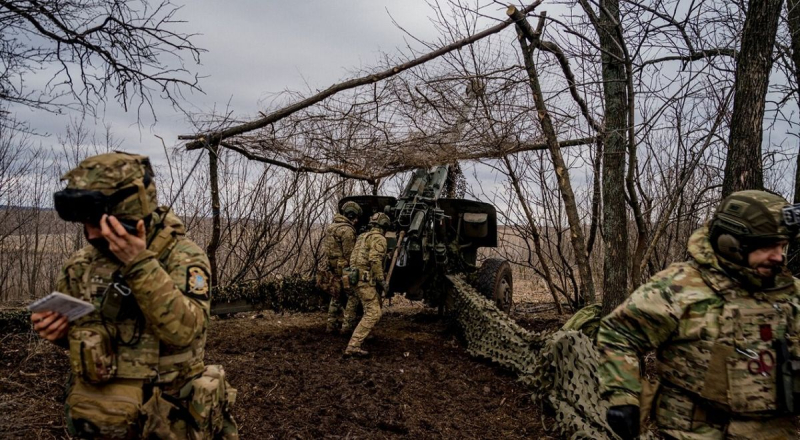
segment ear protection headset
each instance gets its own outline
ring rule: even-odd
[[[720,256],[732,262],[742,264],[747,264],[748,255],[752,250],[769,243],[789,239],[797,232],[797,227],[800,222],[800,209],[794,205],[790,205],[779,195],[761,191],[741,191],[728,196],[720,205],[715,215],[711,225],[709,237],[713,248]]]
[[[716,238],[716,250],[720,255],[729,260],[735,262],[742,262],[746,259],[746,255],[750,252],[745,250],[739,240],[734,235],[723,233]]]

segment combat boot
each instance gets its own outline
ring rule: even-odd
[[[349,346],[349,344],[344,353],[345,358],[346,357],[365,357],[369,356],[369,352],[360,348],[361,347]]]

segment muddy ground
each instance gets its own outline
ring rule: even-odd
[[[321,313],[282,315],[271,313],[241,315],[234,319],[214,320],[209,335],[206,362],[223,364],[239,394],[235,410],[243,438],[309,439],[314,438],[551,438],[543,427],[540,409],[530,400],[530,391],[517,382],[514,375],[488,363],[469,358],[453,326],[429,309],[398,305],[388,309],[365,348],[373,354],[369,359],[344,359],[341,353],[347,342],[346,337],[324,333],[325,315]],[[61,350],[28,334],[0,334],[0,438],[63,438],[67,436],[63,420],[62,397],[68,358]],[[559,327],[564,319],[545,312],[539,317],[522,312],[517,320],[533,331]]]

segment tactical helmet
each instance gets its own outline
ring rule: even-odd
[[[103,214],[113,215],[123,220],[137,221],[150,215],[157,207],[156,187],[153,180],[154,174],[149,160],[146,156],[117,152],[92,156],[82,161],[79,165],[62,176],[61,180],[67,180],[67,188],[54,194],[54,202],[55,208],[61,218],[68,221],[98,224]]]
[[[380,212],[373,214],[370,218],[369,224],[380,227],[387,231],[391,224],[391,220],[387,214]]]
[[[353,201],[348,201],[341,206],[340,211],[343,216],[350,218],[357,218],[361,216],[363,212],[359,204]]]
[[[778,241],[791,239],[797,234],[797,225],[787,223],[785,219],[784,208],[789,207],[789,203],[781,196],[764,191],[752,190],[746,190],[733,193],[724,199],[717,208],[711,224],[710,233],[711,242],[715,250],[724,257],[735,262],[746,262],[747,254],[751,251]]]

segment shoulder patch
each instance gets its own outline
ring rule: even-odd
[[[186,295],[198,299],[208,299],[209,286],[210,282],[209,277],[204,268],[197,266],[190,266],[187,270],[187,278]]]

